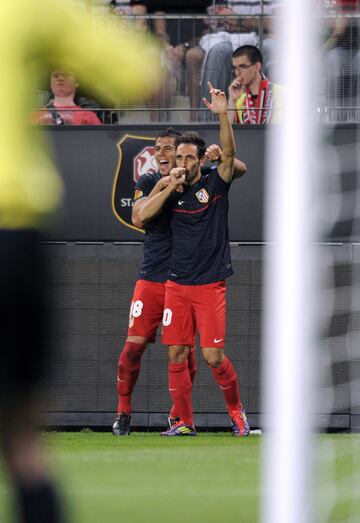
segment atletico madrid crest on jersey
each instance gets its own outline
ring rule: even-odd
[[[200,203],[208,203],[209,199],[209,195],[206,189],[202,189],[196,193],[195,194],[195,195]]]
[[[135,193],[135,184],[142,174],[154,172],[158,171],[154,155],[155,153],[155,139],[151,137],[140,136],[125,134],[117,145],[119,156],[118,164],[114,179],[112,195],[112,205],[113,211],[117,219],[124,225],[134,229],[139,230],[132,225],[131,217],[133,201],[141,195]]]

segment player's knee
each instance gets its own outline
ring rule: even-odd
[[[140,360],[146,348],[146,339],[138,337],[140,341],[130,341],[128,339],[121,353],[120,359],[127,360],[130,362]]]
[[[213,349],[209,348],[211,349],[203,349],[203,356],[208,365],[214,368],[218,368],[222,363],[224,358],[224,354],[223,350],[219,349]]]
[[[169,346],[169,351],[168,355],[169,363],[179,364],[185,362],[188,356],[189,351],[188,347],[182,346]]]
[[[207,364],[211,367],[216,368],[220,367],[220,366],[222,362],[219,358],[215,357],[211,357],[207,359],[206,358]]]
[[[134,343],[140,345],[146,345],[148,342],[147,338],[143,336],[128,336],[126,340],[126,342]]]

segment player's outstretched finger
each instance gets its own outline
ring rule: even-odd
[[[209,101],[205,98],[202,99],[204,104],[207,108],[210,108],[211,105]]]
[[[210,93],[211,93],[215,90],[214,89],[210,81],[208,81],[208,88]]]

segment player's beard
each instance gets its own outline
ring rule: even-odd
[[[191,185],[191,183],[196,176],[197,176],[199,169],[199,165],[196,165],[189,171],[190,170],[186,170],[185,177],[185,185]]]

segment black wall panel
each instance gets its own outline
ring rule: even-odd
[[[47,403],[43,407],[44,411],[63,414],[63,424],[68,413],[94,413],[94,424],[98,413],[112,414],[117,406],[116,377],[118,356],[126,338],[130,302],[142,252],[142,245],[120,245],[113,244],[89,245],[69,243],[65,245],[47,245],[54,271],[47,287],[51,296],[51,311],[52,325],[50,336],[55,355],[54,374],[50,381],[50,392]],[[227,339],[226,349],[239,374],[242,398],[248,412],[259,413],[260,342],[261,304],[259,300],[261,286],[262,246],[231,246],[235,273],[228,281]],[[168,413],[170,402],[167,386],[167,348],[161,345],[161,338],[159,334],[157,342],[149,346],[143,357],[142,371],[133,396],[133,410],[138,413]],[[197,347],[198,369],[194,389],[194,408],[196,412],[206,414],[226,414],[225,406],[222,396]]]
[[[129,226],[134,184],[135,169],[134,158],[147,146],[152,146],[156,135],[164,126],[135,125],[106,127],[99,129],[76,127],[71,128],[53,127],[48,129],[57,163],[64,179],[66,194],[65,204],[52,239],[71,241],[142,241],[143,234]],[[237,156],[247,164],[248,172],[244,177],[234,182],[230,191],[230,207],[229,220],[231,241],[246,242],[260,242],[264,240],[262,224],[264,212],[263,203],[265,180],[266,150],[265,145],[267,128],[263,126],[236,126],[235,131]],[[327,144],[322,161],[325,176],[330,180],[333,175],[337,178],[332,181],[336,190],[341,190],[343,195],[339,217],[324,241],[339,240],[349,242],[360,240],[356,234],[358,218],[354,216],[359,183],[356,164],[358,146],[356,125],[325,128],[324,140]],[[207,144],[219,143],[219,125],[196,125],[196,129],[205,139]],[[188,130],[194,128],[180,125],[179,130]],[[340,173],[334,173],[334,165],[338,165]]]
[[[52,262],[52,275],[48,283],[48,289],[52,298],[50,311],[52,320],[50,339],[55,354],[54,373],[49,381],[50,393],[42,409],[47,412],[46,422],[58,425],[111,425],[117,403],[116,378],[118,356],[126,338],[129,306],[142,252],[142,244],[131,245],[108,243],[93,245],[70,243],[62,245],[48,244],[47,248]],[[334,299],[323,304],[324,321],[320,333],[321,384],[317,400],[318,412],[322,414],[324,425],[336,428],[350,428],[351,416],[360,414],[359,369],[359,330],[354,322],[350,329],[351,283],[351,263],[360,258],[360,247],[348,245],[325,245],[326,255],[332,257]],[[252,424],[258,426],[261,412],[260,384],[262,379],[261,354],[262,290],[262,276],[264,249],[262,245],[233,245],[231,249],[235,274],[227,281],[227,329],[226,350],[238,373],[242,399]],[[143,426],[159,425],[165,421],[170,405],[167,383],[167,352],[158,335],[157,342],[149,346],[144,355],[141,374],[133,395],[134,425]],[[197,346],[198,368],[193,397],[198,426],[228,426],[229,422],[222,396]]]
[[[143,234],[121,222],[114,211],[113,207],[115,196],[113,191],[117,183],[121,184],[115,204],[115,208],[129,216],[134,185],[133,155],[147,145],[153,145],[154,141],[144,140],[140,138],[155,138],[160,127],[136,126],[123,128],[119,126],[101,129],[79,128],[52,128],[48,131],[52,139],[56,161],[64,179],[66,194],[65,204],[56,230],[51,237],[56,240],[77,241],[85,240],[98,241],[143,241]],[[251,129],[236,129],[237,156],[247,163],[248,173],[242,178],[234,182],[230,192],[230,236],[232,241],[262,241],[263,200],[264,128],[259,125]],[[206,125],[197,129],[205,139],[207,144],[219,143],[218,125]],[[138,140],[130,138],[121,144],[122,155],[119,169],[120,152],[118,144],[126,135],[139,136]],[[126,207],[121,207],[119,196],[123,197]],[[188,126],[176,126],[180,130],[189,130]],[[129,146],[128,141],[136,143]]]

